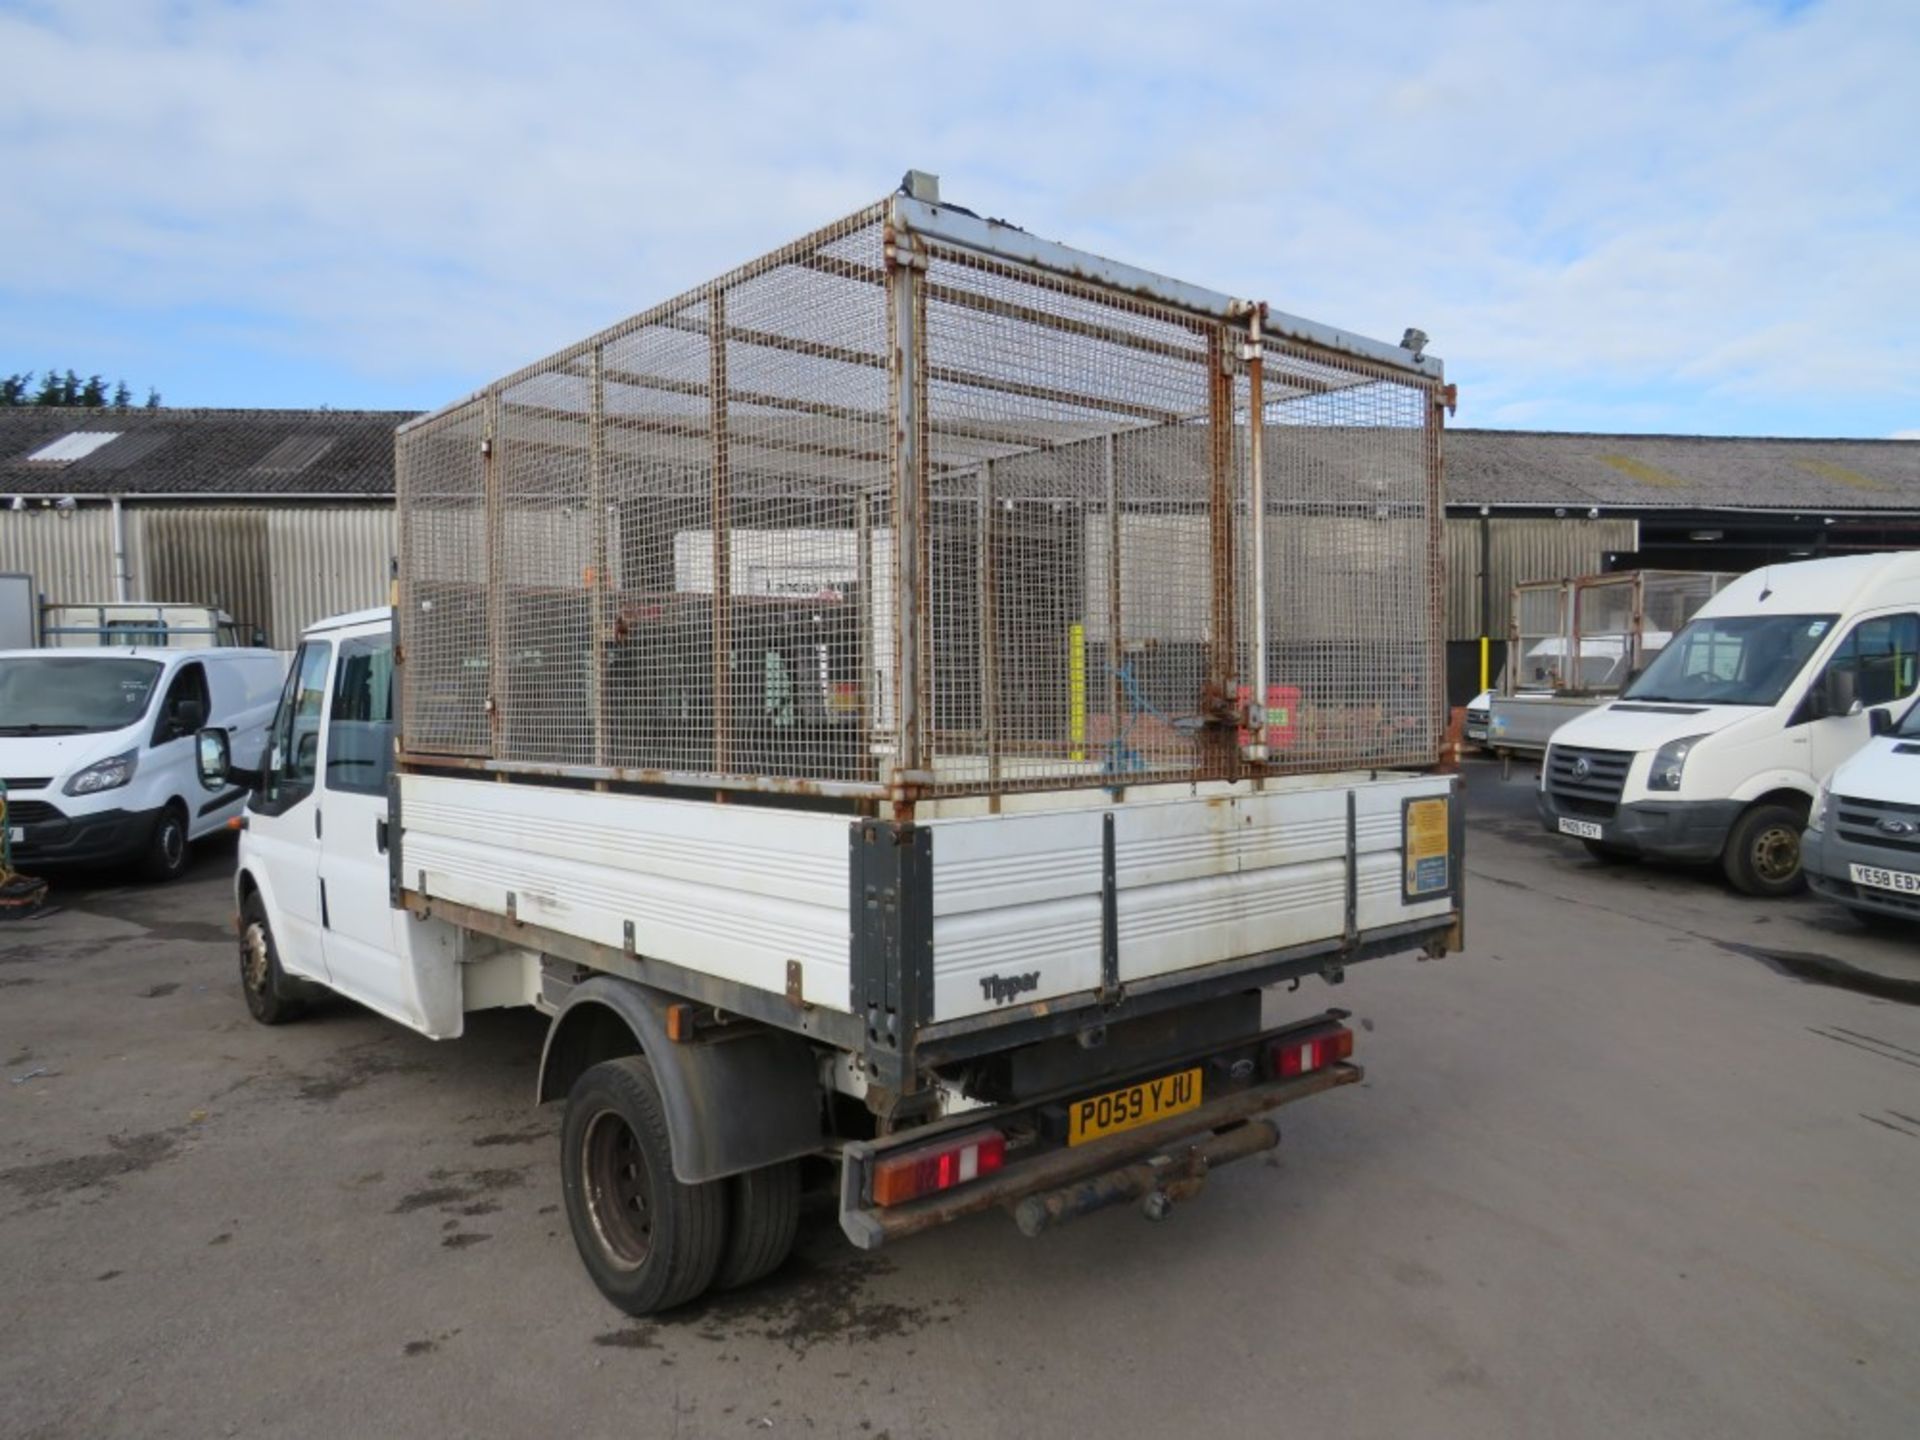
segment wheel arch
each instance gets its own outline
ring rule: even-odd
[[[1742,816],[1762,805],[1777,804],[1795,811],[1800,815],[1803,824],[1810,813],[1813,797],[1806,791],[1796,786],[1778,786],[1745,801],[1740,812]]]
[[[765,1027],[684,1043],[668,1039],[667,1010],[675,999],[663,991],[604,974],[576,985],[549,1028],[540,1063],[535,1103],[564,1098],[583,1072],[599,1062],[637,1053],[647,1057],[666,1108],[675,1177],[687,1185],[713,1180],[816,1152],[824,1142],[822,1087],[813,1049],[801,1038]]]

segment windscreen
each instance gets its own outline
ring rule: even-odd
[[[50,655],[0,659],[0,734],[66,734],[113,731],[136,722],[145,714],[162,665],[152,660]]]
[[[1832,628],[1834,615],[1778,615],[1774,616],[1729,616],[1695,620],[1653,660],[1623,698],[1638,701],[1767,706],[1778,701]]]

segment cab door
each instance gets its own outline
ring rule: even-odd
[[[1813,717],[1809,725],[1810,767],[1815,780],[1823,780],[1864,745],[1870,734],[1869,709],[1901,706],[1915,694],[1920,674],[1920,613],[1902,612],[1868,617],[1857,622],[1832,654],[1808,697]]]
[[[341,639],[334,671],[327,716],[321,796],[324,820],[320,845],[319,877],[323,903],[325,955],[333,989],[416,1029],[425,1026],[413,967],[401,944],[404,919],[392,907],[389,891],[388,780],[392,763],[393,652],[390,629]]]
[[[273,721],[263,768],[263,785],[248,801],[249,850],[259,868],[281,965],[291,972],[324,981],[328,978],[322,946],[322,903],[319,880],[320,807],[315,793],[320,757],[321,725],[334,647],[327,640],[304,640],[289,671]]]

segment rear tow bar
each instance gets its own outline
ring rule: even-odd
[[[1102,1209],[1140,1198],[1146,1219],[1157,1221],[1165,1218],[1174,1204],[1197,1196],[1213,1168],[1275,1148],[1281,1139],[1278,1127],[1268,1120],[1253,1120],[1194,1144],[1179,1153],[1163,1153],[1071,1185],[1026,1197],[1014,1208],[1014,1218],[1021,1232],[1030,1238]]]

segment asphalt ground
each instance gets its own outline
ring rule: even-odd
[[[1368,1080],[1283,1112],[1280,1151],[1227,1168],[1161,1225],[1115,1210],[1032,1242],[995,1214],[868,1256],[847,1247],[826,1204],[809,1209],[796,1257],[767,1283],[652,1322],[629,1321],[602,1302],[579,1267],[558,1204],[556,1110],[529,1104],[542,1022],[534,1015],[476,1015],[465,1039],[435,1044],[343,1003],[274,1031],[247,1018],[228,927],[231,845],[205,849],[186,880],[167,887],[62,878],[52,914],[0,928],[0,1428],[5,1436],[969,1436],[1338,1433],[1360,1436],[1912,1436],[1920,1431],[1920,1015],[1907,1000],[1920,946],[1814,900],[1749,901],[1701,872],[1604,867],[1532,824],[1528,780],[1471,767],[1469,950],[1440,962],[1386,959],[1270,1000],[1277,1014],[1351,1008]]]

